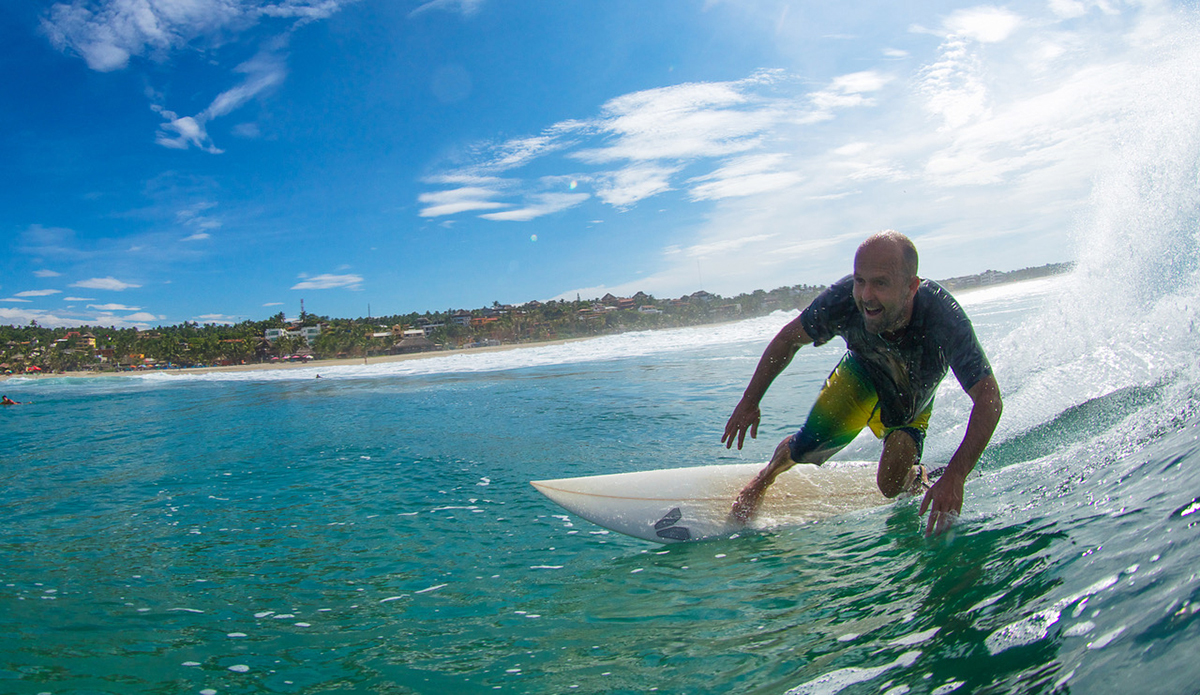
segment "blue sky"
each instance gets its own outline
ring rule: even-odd
[[[1122,137],[1153,108],[1167,108],[1180,61],[1192,63],[1198,37],[1191,12],[1170,3],[1079,0],[993,4],[962,3],[720,1],[502,2],[495,0],[70,0],[5,4],[0,10],[0,244],[0,322],[13,324],[149,326],[187,321],[230,322],[300,311],[343,317],[386,314],[637,292],[670,298],[702,289],[723,294],[834,280],[848,272],[854,247],[870,232],[893,227],[913,236],[922,254],[922,275],[937,278],[1071,260],[1082,242],[1096,173],[1114,165]]]

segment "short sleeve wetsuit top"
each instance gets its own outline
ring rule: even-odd
[[[818,296],[801,314],[802,326],[817,347],[840,335],[845,339],[848,352],[825,385],[805,426],[792,441],[793,460],[819,463],[853,439],[868,424],[879,438],[896,429],[909,430],[920,447],[937,387],[950,369],[965,391],[993,372],[966,313],[946,290],[931,280],[922,280],[915,295],[911,320],[901,335],[893,341],[866,330],[863,318],[853,299],[853,276],[844,277]]]

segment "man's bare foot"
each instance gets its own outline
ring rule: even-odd
[[[910,470],[907,475],[902,489],[904,494],[915,496],[923,495],[931,486],[926,468],[920,464],[915,464]]]

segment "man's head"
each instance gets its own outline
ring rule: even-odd
[[[864,320],[867,331],[876,334],[890,333],[905,328],[911,317],[913,301],[920,281],[917,276],[918,256],[914,245],[905,235],[889,230],[871,236],[860,245],[855,255],[853,297]]]

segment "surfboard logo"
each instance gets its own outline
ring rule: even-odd
[[[671,510],[653,525],[657,536],[661,538],[673,540],[684,541],[691,539],[690,531],[685,527],[676,525],[682,518],[682,511],[677,507]]]

